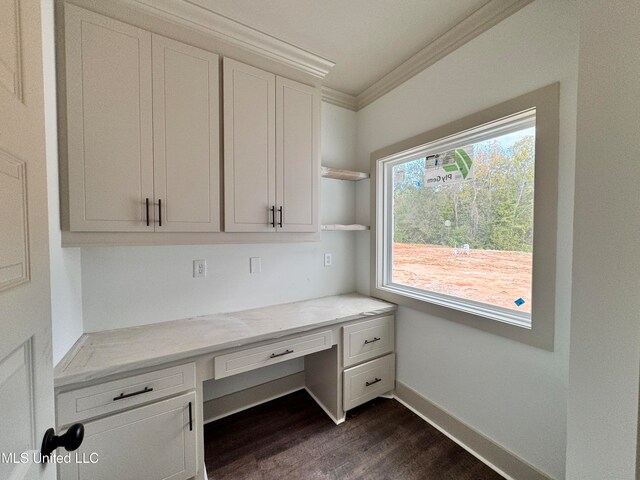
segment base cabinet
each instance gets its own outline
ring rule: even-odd
[[[389,354],[384,357],[344,370],[343,407],[345,412],[394,389],[395,381],[395,354]]]
[[[390,315],[351,324],[343,327],[343,384],[342,404],[345,412],[379,396],[394,390],[395,386],[395,326],[394,315]]]
[[[68,463],[61,463],[59,467],[59,479],[67,480],[186,480],[196,475],[196,453],[195,392],[185,394],[96,420],[85,422],[85,438],[79,450],[71,453],[72,462]]]

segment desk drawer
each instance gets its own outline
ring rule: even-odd
[[[346,411],[353,408],[394,389],[395,381],[395,354],[389,354],[387,356],[344,370],[343,408]]]
[[[193,389],[195,388],[195,366],[193,362],[183,365],[159,370],[103,383],[58,394],[56,403],[57,413],[57,423],[59,427],[117,411]]]
[[[313,334],[301,336],[257,347],[249,348],[229,354],[219,356],[214,359],[214,378],[218,379],[266,366],[327,349],[332,348],[332,331],[326,331]]]
[[[344,367],[348,367],[394,351],[394,317],[391,315],[350,325],[343,327],[343,349],[344,355],[343,359]]]

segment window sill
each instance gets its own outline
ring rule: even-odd
[[[380,287],[379,289],[396,295],[403,296],[419,301],[455,310],[486,319],[503,323],[528,330],[531,330],[531,314],[524,312],[520,312],[506,308],[454,297],[443,294],[439,294],[422,290],[399,284],[392,284]]]
[[[372,287],[370,293],[372,297],[394,303],[400,306],[438,318],[459,323],[495,335],[548,351],[554,351],[554,344],[553,329],[544,328],[544,320],[536,322],[535,304],[531,316],[534,320],[527,325],[523,325],[519,322],[498,320],[494,317],[488,317],[479,310],[474,311],[470,308],[463,310],[459,308],[441,303],[436,303],[422,299],[419,295],[406,291],[399,292],[399,290],[387,287]]]

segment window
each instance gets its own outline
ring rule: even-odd
[[[555,232],[557,178],[552,173],[557,171],[557,156],[549,155],[554,149],[545,144],[540,155],[536,148],[542,144],[537,131],[538,121],[548,122],[552,108],[534,105],[502,116],[477,115],[459,124],[471,127],[455,130],[455,125],[425,135],[428,140],[409,148],[391,148],[374,157],[376,222],[374,262],[374,292],[383,298],[401,303],[410,298],[409,306],[428,305],[466,314],[463,318],[477,326],[500,323],[508,328],[531,332],[538,312],[548,317],[541,325],[553,323],[553,306],[547,303],[554,298],[553,289],[541,288],[538,273],[552,274],[554,278],[545,278],[555,285],[555,237],[545,238]],[[544,333],[544,342],[537,328],[537,341],[529,342],[549,348],[549,332]],[[542,137],[554,144],[553,130],[544,125]],[[552,250],[539,254],[538,247]],[[509,110],[505,104],[495,112]]]

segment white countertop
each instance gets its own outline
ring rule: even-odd
[[[345,294],[230,313],[216,314],[127,328],[84,334],[56,367],[54,373],[55,388],[92,380],[110,375],[175,361],[261,341],[277,338],[326,326],[395,311],[396,305],[357,294]]]

